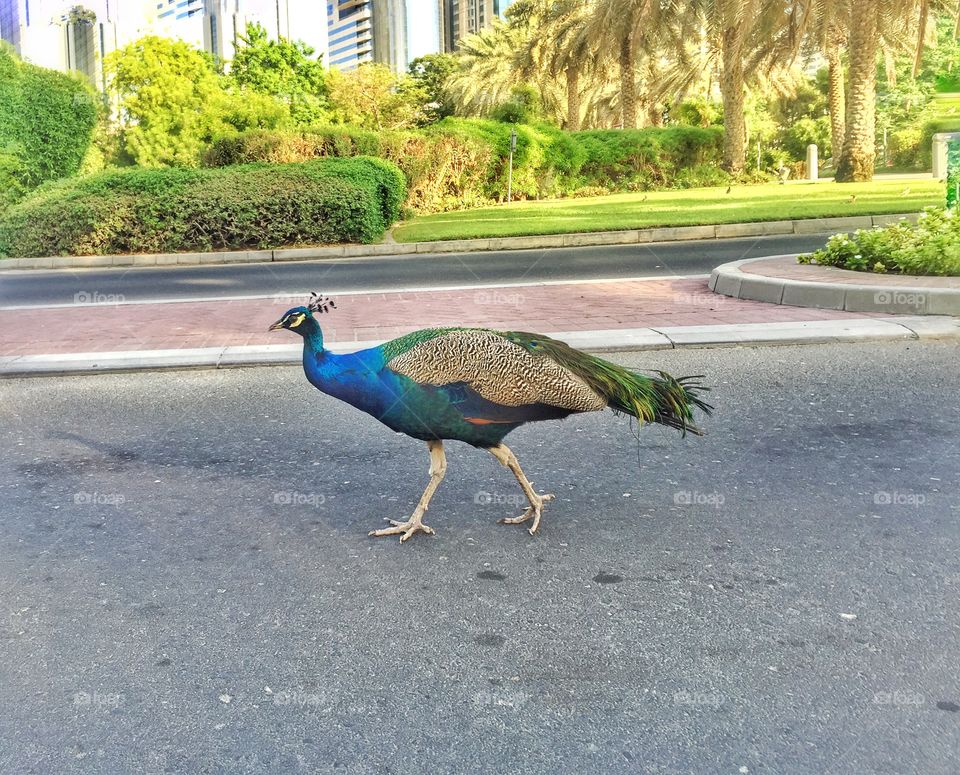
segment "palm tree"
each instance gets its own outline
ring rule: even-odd
[[[688,25],[700,25],[699,30],[689,29],[689,38],[699,36],[707,41],[707,50],[690,60],[701,69],[706,61],[717,61],[720,73],[720,88],[724,111],[723,168],[734,174],[741,172],[746,165],[746,127],[745,106],[747,85],[761,76],[776,69],[789,70],[799,50],[805,28],[809,21],[809,6],[800,0],[789,5],[780,0],[688,0],[686,17]],[[690,78],[701,78],[702,71],[688,74]]]
[[[458,112],[466,115],[487,113],[494,107],[508,100],[513,89],[524,82],[524,69],[517,66],[518,52],[526,48],[526,41],[522,32],[517,27],[496,19],[492,25],[474,34],[461,38],[458,44],[459,68],[450,75],[445,83],[445,88],[458,107]]]
[[[908,28],[921,5],[928,9],[925,0],[849,0],[848,32],[849,76],[849,87],[846,97],[845,135],[835,177],[840,182],[870,181],[873,177],[876,153],[875,135],[876,129],[876,71],[878,50],[885,33],[892,37],[898,31]],[[923,46],[923,38],[918,38],[918,48]],[[918,30],[925,26],[925,21],[918,24]]]
[[[605,59],[615,60],[619,78],[621,124],[624,129],[637,127],[637,106],[636,65],[638,28],[649,23],[645,16],[651,8],[660,4],[652,0],[596,0],[586,30],[592,47]]]
[[[845,126],[845,77],[843,63],[843,52],[847,42],[847,31],[849,24],[849,0],[821,0],[813,4],[813,23],[818,43],[827,62],[828,78],[828,102],[831,125],[831,147],[834,158],[839,158],[844,142]]]
[[[581,123],[581,76],[590,69],[596,59],[585,26],[589,12],[589,0],[517,0],[508,11],[511,24],[529,29],[526,50],[519,55],[530,74],[535,74],[542,84],[552,79],[563,82],[565,91],[565,129],[578,130]]]
[[[551,6],[545,27],[537,38],[541,46],[547,46],[549,51],[546,61],[549,68],[555,71],[563,69],[566,86],[567,106],[565,128],[572,131],[578,130],[581,125],[581,76],[586,72],[596,76],[603,76],[598,72],[597,61],[586,27],[590,6],[588,0],[561,0]]]

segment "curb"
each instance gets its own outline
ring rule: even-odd
[[[742,271],[744,265],[773,258],[796,258],[796,254],[782,256],[773,256],[741,260],[721,265],[712,271],[709,282],[710,289],[716,293],[735,298],[791,306],[868,313],[880,313],[908,315],[949,315],[960,316],[960,288],[944,288],[913,286],[897,286],[866,282],[854,284],[807,281],[758,275]]]
[[[664,227],[632,230],[406,243],[382,243],[370,245],[346,245],[265,250],[131,255],[69,256],[0,259],[0,271],[51,269],[172,266],[277,262],[366,257],[594,246],[803,234],[848,230],[884,225],[904,219],[916,221],[918,212],[868,216],[821,218],[695,226]]]
[[[960,339],[960,320],[950,317],[903,317],[894,318],[854,318],[839,320],[602,330],[550,333],[574,347],[593,352],[628,352],[686,348],[816,344],[846,342]],[[0,378],[132,372],[164,370],[212,369],[298,364],[302,357],[302,344],[238,346],[190,349],[10,356],[0,356]],[[333,352],[347,352],[379,345],[379,340],[330,344]]]

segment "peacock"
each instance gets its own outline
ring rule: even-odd
[[[532,536],[538,531],[545,503],[555,498],[552,494],[539,494],[522,470],[515,454],[502,442],[509,433],[527,422],[561,419],[572,414],[610,409],[636,417],[641,423],[655,422],[682,432],[703,435],[693,421],[694,407],[708,416],[713,408],[700,397],[707,389],[693,377],[675,378],[661,371],[649,377],[578,350],[550,337],[531,333],[455,327],[421,329],[371,348],[340,355],[325,349],[322,330],[315,316],[337,307],[330,298],[313,293],[307,304],[289,309],[269,330],[287,329],[303,337],[303,369],[312,386],[367,413],[395,431],[426,442],[430,457],[429,482],[409,520],[387,520],[391,526],[368,533],[372,537],[399,535],[401,543],[418,533],[435,534],[422,519],[447,470],[443,441],[457,440],[488,451],[514,474],[530,505],[521,515],[498,520],[505,524],[531,523],[527,530]]]

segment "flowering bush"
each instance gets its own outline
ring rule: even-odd
[[[824,248],[798,258],[799,263],[832,266],[850,270],[882,273],[889,272],[916,275],[960,275],[960,219],[953,210],[938,208],[927,208],[914,225],[905,220],[883,227],[857,230],[853,235],[838,234],[831,237]]]

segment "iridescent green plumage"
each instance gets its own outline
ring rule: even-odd
[[[705,389],[692,376],[676,379],[666,373],[642,374],[573,348],[563,342],[538,334],[458,327],[422,329],[372,348],[345,354],[334,354],[324,348],[322,331],[312,314],[334,306],[320,296],[308,306],[291,309],[271,327],[289,329],[304,337],[303,365],[307,378],[316,388],[373,416],[392,430],[426,442],[431,455],[430,482],[412,516],[408,521],[391,520],[391,527],[371,532],[371,536],[400,535],[403,541],[418,532],[433,533],[421,520],[446,470],[443,441],[456,440],[487,450],[514,474],[531,506],[521,516],[500,521],[515,524],[530,522],[529,533],[537,532],[544,504],[554,496],[538,494],[520,467],[515,455],[502,443],[507,434],[527,423],[562,418],[578,413],[610,409],[685,432],[702,433],[692,422],[695,408],[709,414],[711,408],[700,396]]]
[[[499,332],[504,337],[533,353],[541,353],[578,376],[606,399],[611,409],[629,414],[644,422],[656,422],[686,432],[702,435],[702,431],[692,423],[694,406],[708,415],[713,408],[697,395],[710,389],[694,382],[699,376],[676,378],[662,371],[656,372],[660,377],[650,377],[573,348],[565,343],[545,336],[523,332]]]

